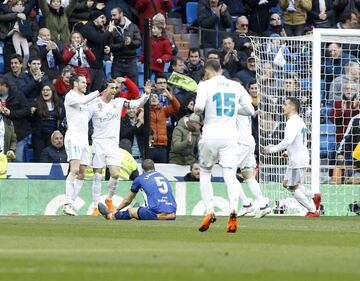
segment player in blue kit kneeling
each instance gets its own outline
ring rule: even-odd
[[[141,220],[176,220],[176,208],[177,206],[173,195],[171,186],[167,178],[155,170],[154,162],[150,159],[145,159],[142,163],[143,174],[135,179],[131,187],[130,192],[126,198],[124,198],[120,205],[114,213],[109,212],[106,206],[100,202],[98,205],[99,211],[107,220],[128,220],[133,218]],[[131,204],[137,193],[141,189],[146,195],[146,207],[130,207],[128,210],[122,211],[121,210]]]

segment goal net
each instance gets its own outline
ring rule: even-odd
[[[355,201],[360,201],[360,146],[356,148],[360,140],[360,67],[358,59],[360,54],[360,31],[354,30],[347,31],[341,30],[315,29],[312,35],[301,37],[288,37],[284,38],[276,37],[265,38],[253,37],[253,46],[257,61],[257,67],[256,74],[260,97],[258,112],[259,120],[259,150],[269,144],[277,144],[283,139],[286,120],[282,109],[285,99],[290,96],[297,97],[301,103],[301,110],[300,114],[307,126],[307,139],[311,162],[306,174],[305,185],[316,193],[320,191],[322,195],[322,203],[323,215],[340,215],[355,214],[349,210],[349,205]],[[279,153],[265,156],[260,154],[259,180],[263,191],[275,213],[291,215],[302,215],[307,211],[295,201],[287,190],[282,187],[282,183],[286,170],[286,159]]]

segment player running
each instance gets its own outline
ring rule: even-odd
[[[97,97],[99,94],[98,90],[85,96],[87,84],[85,75],[73,74],[70,79],[71,90],[66,94],[64,103],[68,128],[66,133],[64,142],[70,168],[69,174],[66,179],[66,188],[65,193],[66,199],[63,210],[64,214],[72,216],[77,216],[73,204],[80,191],[85,175],[85,169],[90,163],[90,157],[88,141],[88,109],[87,104]]]
[[[155,170],[154,162],[150,159],[145,159],[142,163],[143,174],[134,180],[129,193],[127,197],[123,199],[123,200],[115,213],[110,212],[104,204],[99,203],[98,206],[100,212],[107,220],[128,220],[133,218],[141,220],[176,220],[176,210],[177,206],[173,195],[171,185],[165,176]],[[147,199],[147,207],[131,207],[124,211],[120,211],[131,204],[139,190],[143,190]]]
[[[218,162],[222,166],[224,179],[227,186],[228,194],[230,205],[230,213],[227,228],[227,232],[237,232],[237,212],[239,196],[245,206],[252,204],[244,193],[240,184],[236,178],[237,154],[238,146],[237,142],[238,138],[236,123],[237,114],[240,109],[243,115],[253,115],[254,109],[249,98],[248,94],[240,84],[225,78],[222,74],[221,64],[217,61],[208,61],[204,68],[204,81],[198,85],[196,101],[194,109],[195,113],[199,115],[205,114],[203,130],[201,138],[198,145],[200,158],[200,189],[203,201],[206,207],[207,214],[199,227],[199,231],[206,231],[215,220],[213,197],[213,188],[211,182],[211,171],[214,165]]]
[[[112,198],[115,193],[117,188],[120,171],[121,156],[119,147],[120,125],[120,119],[123,108],[135,108],[144,105],[148,99],[151,91],[151,82],[147,81],[144,88],[145,92],[140,99],[134,100],[128,100],[124,98],[114,98],[117,91],[117,86],[116,81],[111,79],[108,83],[108,86],[101,96],[94,100],[89,106],[89,120],[92,120],[94,131],[92,135],[92,166],[94,171],[93,182],[93,190],[94,206],[93,215],[99,214],[97,207],[101,193],[102,168],[108,166],[110,174],[109,184],[109,192],[105,203],[111,211],[115,211],[112,202]]]
[[[289,96],[284,103],[283,110],[288,119],[285,129],[285,138],[277,145],[270,144],[264,148],[263,152],[264,156],[270,153],[275,153],[286,150],[283,156],[288,157],[288,166],[285,177],[282,185],[289,190],[297,201],[308,210],[306,217],[319,217],[319,213],[321,198],[320,194],[315,194],[309,190],[306,189],[303,185],[306,170],[309,165],[309,153],[307,147],[307,129],[303,119],[299,116],[300,104],[299,100]],[[308,196],[313,197],[313,202],[306,197]]]
[[[258,182],[255,177],[256,162],[255,157],[255,141],[252,135],[251,128],[251,117],[247,116],[237,115],[238,142],[239,146],[238,163],[238,167],[240,168],[241,174],[245,181],[248,185],[251,192],[253,194],[259,205],[259,210],[257,210],[255,217],[257,218],[261,218],[272,212],[268,205],[266,200],[263,196]],[[254,207],[251,204],[247,206],[243,206],[242,210],[239,212],[238,216],[243,216],[254,211]],[[250,95],[249,98],[251,100]]]

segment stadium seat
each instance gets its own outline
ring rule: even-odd
[[[4,59],[3,55],[0,55],[0,74],[3,74],[5,71]]]
[[[309,79],[300,79],[299,81],[301,88],[306,89],[310,89],[312,85],[311,82],[311,80]]]
[[[142,49],[140,46],[136,51],[136,56],[139,57],[140,57],[142,53]]]
[[[170,62],[166,62],[164,65],[164,73],[168,73],[169,68],[170,66]]]
[[[335,155],[336,145],[336,137],[335,132],[336,134],[336,128],[334,124],[330,123],[326,124],[320,124],[320,157],[322,158],[326,158],[333,159],[334,155]]]
[[[108,61],[104,62],[104,68],[106,80],[107,79],[111,78],[111,71],[112,63],[111,61]]]
[[[144,73],[144,64],[138,64],[138,73]]]
[[[198,12],[197,14],[198,7],[198,3],[196,2],[188,2],[186,5],[186,22],[188,26],[191,26],[197,19],[197,18]]]
[[[143,88],[144,84],[144,73],[139,73],[138,76],[138,82],[139,88]]]

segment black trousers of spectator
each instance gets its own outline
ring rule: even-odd
[[[15,53],[15,50],[11,41],[7,40],[4,45],[3,49],[4,65],[4,69],[5,73],[9,72],[11,70],[10,65],[10,60],[11,55]],[[22,66],[25,68],[27,68],[27,66]]]
[[[138,85],[138,70],[135,58],[131,58],[129,59],[120,59],[114,60],[112,65],[111,72],[112,78],[123,77],[127,76],[129,78],[137,85]]]
[[[105,77],[103,68],[98,69],[96,68],[90,68],[91,83],[90,92],[97,91],[95,90],[100,90],[104,82]]]
[[[165,146],[155,146],[149,148],[149,158],[153,160],[156,163],[168,163],[168,154],[167,147]]]
[[[40,136],[34,135],[33,133],[32,138],[32,144],[34,152],[34,162],[40,162],[41,154],[43,149],[50,145],[51,145],[51,134],[44,134]]]
[[[296,25],[292,25],[284,24],[284,28],[287,35],[288,36],[300,36],[304,35],[304,29],[305,25],[304,24]]]

